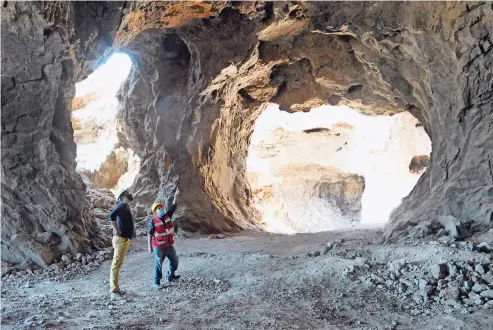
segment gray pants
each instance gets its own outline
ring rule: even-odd
[[[170,262],[168,271],[167,276],[168,280],[172,276],[174,276],[176,271],[178,267],[178,257],[175,248],[172,246],[167,248],[159,248],[153,247],[154,261],[154,283],[159,285],[162,278],[162,266],[164,261],[167,256]]]

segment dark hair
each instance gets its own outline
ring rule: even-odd
[[[120,202],[122,201],[124,197],[127,197],[131,202],[133,199],[133,195],[128,192],[128,190],[125,190],[120,196],[118,200]]]

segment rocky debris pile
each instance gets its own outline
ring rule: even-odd
[[[111,241],[112,229],[111,224],[108,220],[108,217],[111,211],[116,205],[115,198],[111,191],[107,190],[99,189],[92,189],[88,188],[86,194],[86,200],[88,200],[90,204],[93,209],[94,216],[98,223],[100,227],[102,232],[106,239],[108,245]]]
[[[64,316],[59,316],[54,319],[51,319],[44,315],[40,315],[38,314],[36,315],[30,316],[24,320],[25,321],[21,324],[26,328],[28,328],[40,326],[43,328],[49,328],[58,327],[62,325],[66,319],[66,317]]]
[[[333,241],[329,241],[324,247],[323,251],[316,251],[307,253],[307,256],[310,257],[317,257],[321,255],[327,255],[329,252],[330,251],[335,248],[343,245],[345,241],[344,239],[338,239],[340,240]]]
[[[437,241],[430,241],[429,244],[433,245],[437,245],[439,244],[451,247],[452,248],[456,248],[461,250],[479,252],[484,253],[488,253],[493,252],[493,246],[487,242],[462,241],[455,242],[455,239],[449,236],[442,236],[437,239]]]
[[[52,280],[55,282],[63,282],[91,272],[95,270],[106,260],[112,258],[112,249],[108,248],[91,254],[86,254],[78,253],[74,255],[63,255],[60,259],[56,261],[46,269],[41,269],[32,263],[26,267],[22,268],[18,266],[12,267],[5,272],[2,280],[3,284],[12,284],[17,285],[20,280],[27,289],[33,284],[45,280]]]
[[[150,221],[152,217],[150,215],[148,216],[137,218],[134,220],[136,233],[137,238],[147,236],[149,221]]]
[[[227,280],[214,279],[196,278],[181,278],[178,283],[178,287],[182,290],[188,290],[192,291],[196,294],[205,293],[219,293],[227,291],[231,286],[230,282]]]
[[[451,261],[429,265],[422,264],[402,259],[391,261],[384,265],[376,265],[364,264],[366,274],[356,278],[361,282],[366,285],[388,293],[410,302],[402,308],[409,309],[412,315],[429,315],[435,313],[428,307],[435,306],[449,314],[454,309],[461,309],[465,313],[472,312],[480,308],[493,309],[493,264],[489,255],[489,260],[475,261]],[[357,273],[359,266],[346,270],[345,275]]]

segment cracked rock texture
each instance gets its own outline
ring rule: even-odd
[[[93,61],[97,61],[111,44],[107,43],[115,32],[121,16],[122,3],[4,2],[1,15],[2,23],[2,86],[1,113],[2,131],[2,260],[13,263],[31,260],[42,266],[46,266],[62,254],[72,252],[84,252],[104,245],[89,205],[85,198],[86,187],[75,171],[76,146],[74,142],[70,118],[71,101],[75,92],[74,83],[82,79],[88,73]]]
[[[420,120],[433,142],[433,152],[427,170],[411,193],[394,213],[385,230],[385,236],[392,239],[404,235],[422,235],[439,228],[438,216],[453,215],[471,232],[491,228],[493,183],[491,124],[493,120],[493,9],[489,2],[448,3],[354,2],[240,2],[44,3],[7,3],[2,13],[2,241],[8,248],[2,249],[2,258],[30,259],[30,251],[38,251],[37,256],[64,249],[82,249],[94,243],[95,227],[84,205],[85,186],[75,172],[75,149],[69,115],[74,83],[81,80],[110,47],[127,51],[133,58],[135,66],[121,92],[122,109],[119,117],[126,142],[142,159],[140,173],[134,185],[137,203],[143,212],[156,197],[170,199],[177,185],[181,190],[182,206],[178,213],[180,225],[189,230],[220,231],[253,228],[260,218],[251,205],[251,192],[245,178],[246,153],[255,120],[269,102],[276,102],[284,111],[305,111],[322,104],[346,104],[369,114],[393,114],[408,110]],[[32,238],[39,232],[55,232],[62,242],[54,246],[43,245]],[[51,262],[47,256],[38,258],[39,262]]]

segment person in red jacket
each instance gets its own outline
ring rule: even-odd
[[[170,208],[166,211],[164,202],[158,202],[154,203],[151,209],[153,216],[149,223],[148,238],[148,253],[154,255],[154,277],[153,286],[160,289],[162,276],[162,266],[165,258],[168,258],[170,263],[167,275],[168,282],[171,282],[180,278],[180,276],[175,274],[178,267],[178,258],[174,245],[174,226],[171,219],[177,207],[177,198],[179,193],[177,189],[175,193],[173,202]]]

